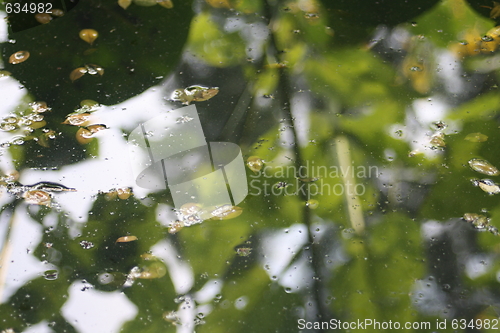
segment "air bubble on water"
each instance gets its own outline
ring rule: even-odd
[[[45,279],[50,281],[52,280],[56,280],[58,277],[58,271],[56,270],[48,270],[44,272],[44,277]]]
[[[292,288],[288,287],[286,289],[285,287],[285,292],[288,293],[292,293]]]

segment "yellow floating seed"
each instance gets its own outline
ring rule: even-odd
[[[472,159],[468,161],[469,165],[474,171],[491,176],[496,176],[500,174],[500,172],[497,168],[487,161],[482,159]]]
[[[98,33],[96,30],[92,29],[84,29],[79,32],[79,37],[84,41],[92,45],[94,41],[98,38]]]
[[[60,9],[53,9],[51,13],[51,15],[56,17],[60,17],[64,16],[64,11]]]
[[[92,136],[92,132],[84,128],[79,128],[79,129],[76,134],[76,138],[79,143],[82,144],[86,144],[92,141],[93,140]]]
[[[49,23],[52,19],[52,18],[49,14],[45,13],[37,13],[39,14],[35,14],[35,19],[41,24],[45,24]]]
[[[264,164],[264,161],[258,157],[256,156],[250,156],[247,160],[247,165],[251,171],[252,170],[254,173],[258,173],[262,168]]]
[[[41,205],[45,206],[50,207],[51,203],[51,196],[48,192],[40,190],[30,190],[25,192],[22,196],[28,204],[33,204]]]
[[[465,140],[472,142],[484,142],[488,140],[488,136],[478,132],[479,133],[472,133],[468,134],[465,138]]]
[[[158,4],[166,8],[170,9],[174,7],[173,2],[170,0],[166,0],[158,2]]]
[[[27,51],[18,51],[10,56],[9,59],[9,63],[13,64],[17,64],[21,63],[25,61],[30,57],[30,53]]]
[[[72,82],[80,78],[87,73],[87,69],[83,67],[81,67],[74,69],[70,74],[70,78]]]
[[[85,126],[89,123],[90,117],[90,113],[83,113],[81,114],[77,114],[69,115],[66,119],[62,124],[64,124],[76,126]]]
[[[124,237],[120,237],[116,240],[117,244],[119,241],[120,243],[123,242],[129,242],[134,241],[138,239],[136,236],[122,236]]]
[[[128,199],[132,194],[132,189],[128,187],[124,188],[120,188],[116,190],[119,199],[124,200]]]
[[[130,5],[132,2],[132,0],[118,0],[118,5],[124,9],[127,9]]]

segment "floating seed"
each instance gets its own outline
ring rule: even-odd
[[[79,143],[82,144],[86,144],[93,140],[92,136],[92,132],[84,128],[80,128],[77,132],[76,134],[76,138]]]
[[[64,11],[60,9],[53,9],[51,13],[51,15],[56,17],[60,17],[64,16]]]
[[[158,4],[166,8],[170,9],[174,7],[172,0],[164,0],[162,1],[158,1]]]
[[[87,69],[83,67],[81,67],[74,69],[70,74],[70,78],[73,82],[78,79],[80,78],[87,73]]]
[[[146,267],[140,274],[137,278],[144,279],[151,279],[160,278],[166,275],[166,268],[164,264],[160,262],[156,261],[157,262],[153,262]]]
[[[9,63],[13,64],[17,64],[21,63],[25,61],[30,57],[30,53],[27,51],[18,51],[10,56],[9,59]]]
[[[87,126],[87,129],[93,134],[94,134],[100,131],[107,129],[107,126],[102,124],[95,124],[97,125],[93,125]]]
[[[491,180],[489,179],[483,179],[481,180],[476,179],[472,180],[472,182],[474,186],[476,186],[480,187],[483,191],[491,195],[500,193],[500,186]]]
[[[41,24],[45,24],[49,23],[52,19],[52,18],[49,14],[45,13],[39,13],[34,15],[35,19]]]
[[[139,6],[153,6],[157,4],[157,1],[155,0],[134,0],[134,3]]]
[[[256,156],[250,156],[247,160],[247,165],[251,171],[252,170],[254,173],[258,173],[262,168],[264,164],[264,161],[258,157]]]
[[[218,207],[210,213],[213,217],[212,216],[211,220],[226,220],[234,218],[242,214],[242,208],[236,206],[228,205],[225,205]]]
[[[488,138],[489,137],[481,133],[469,133],[465,138],[465,140],[472,142],[483,142],[487,141]]]
[[[94,41],[98,38],[98,33],[96,30],[92,29],[84,29],[79,32],[79,37],[84,41],[92,45]]]
[[[1,70],[0,71],[0,78],[11,76],[11,73],[9,71]]]
[[[319,205],[319,201],[314,199],[311,199],[306,202],[306,206],[310,208],[311,209],[316,209]]]
[[[129,242],[134,241],[138,239],[136,236],[122,236],[124,237],[120,237],[115,241],[118,242]]]
[[[434,134],[431,138],[430,143],[433,147],[442,148],[444,148],[446,145],[444,139],[444,134],[441,132]]]
[[[88,124],[90,119],[90,113],[83,113],[81,114],[75,114],[69,115],[66,119],[62,124],[66,124],[76,126],[84,126]]]
[[[124,188],[118,188],[116,192],[119,199],[124,200],[128,199],[131,195],[132,193],[132,189],[128,187]]]
[[[87,70],[87,73],[91,75],[96,75],[98,74],[102,76],[104,73],[104,69],[98,65],[92,64],[88,64],[84,66]]]
[[[45,191],[39,190],[30,190],[25,192],[24,192],[22,196],[28,204],[33,204],[41,205],[45,206],[50,207],[51,203],[51,194]]]
[[[481,159],[470,159],[468,163],[473,170],[480,173],[491,176],[496,176],[500,174],[500,171],[490,163],[488,161]]]
[[[37,101],[35,102],[29,103],[29,105],[35,113],[43,113],[51,110],[44,101]]]
[[[127,9],[130,5],[132,2],[132,0],[118,0],[118,5],[124,9]]]

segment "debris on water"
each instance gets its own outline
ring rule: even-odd
[[[248,247],[239,247],[235,249],[238,256],[246,257],[250,256],[251,252],[252,252],[252,248]]]
[[[172,94],[170,100],[172,101],[181,102],[185,105],[189,105],[192,102],[196,102],[205,101],[217,95],[219,91],[219,87],[206,87],[197,85],[193,85],[188,87],[184,89],[176,89]]]
[[[488,140],[488,136],[478,132],[479,133],[472,133],[468,134],[465,138],[465,140],[472,142],[484,142]]]
[[[92,29],[84,29],[79,32],[79,37],[84,41],[92,45],[94,41],[98,38],[98,33],[96,30]]]
[[[178,232],[184,227],[184,223],[178,220],[176,220],[170,224],[168,228],[168,232],[171,234],[174,234]]]
[[[165,312],[163,315],[163,319],[168,322],[172,323],[172,325],[177,326],[182,324],[181,320],[177,312],[173,311],[168,311],[170,312]]]
[[[139,239],[135,236],[121,236],[123,237],[119,237],[116,241],[118,243],[132,242],[133,241],[138,240]]]
[[[475,158],[468,161],[469,165],[474,171],[487,175],[492,176],[496,176],[500,174],[500,172],[497,168],[487,161],[483,159],[477,159]]]
[[[18,51],[10,56],[9,59],[9,63],[14,64],[18,64],[23,62],[27,60],[30,56],[30,52],[26,51]]]
[[[263,168],[264,162],[260,157],[256,156],[250,156],[247,160],[247,165],[250,170],[257,174],[259,171]]]
[[[92,242],[85,240],[81,240],[83,241],[79,241],[81,242],[79,243],[82,248],[86,250],[93,248],[95,246]]]
[[[308,178],[296,178],[300,181],[306,183],[315,182],[321,178],[319,177],[310,177]]]
[[[489,179],[480,179],[482,180],[476,179],[472,179],[471,181],[474,186],[478,186],[480,188],[485,192],[491,195],[497,194],[500,193],[500,186],[493,181]]]

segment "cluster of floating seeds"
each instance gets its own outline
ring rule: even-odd
[[[200,204],[192,203],[185,204],[176,212],[178,219],[169,225],[168,232],[172,234],[176,233],[182,229],[182,228],[201,223],[206,220],[226,220],[238,217],[244,211],[240,207],[227,204],[208,208],[203,208]]]
[[[482,159],[471,159],[468,163],[472,170],[490,176],[499,176],[500,172],[498,169],[486,160]],[[485,192],[491,195],[500,193],[500,186],[491,179],[472,179],[472,184],[480,188]]]
[[[100,105],[96,102],[91,100],[84,100],[80,102],[81,107],[74,112],[68,115],[63,123],[64,124],[69,125],[76,126],[80,127],[76,133],[76,137],[77,141],[81,144],[86,144],[93,140],[93,135],[98,132],[102,130],[107,129],[107,126],[103,124],[92,124],[91,113],[99,109]]]
[[[495,235],[499,235],[498,229],[491,225],[490,226],[491,219],[484,215],[472,213],[465,213],[463,217],[464,220],[472,224],[476,229],[488,231]],[[468,161],[470,168],[475,171],[490,176],[496,176],[500,175],[500,171],[487,160],[474,158]],[[482,190],[490,195],[492,195],[500,193],[500,186],[491,179],[472,179],[471,181],[473,185],[478,187]]]
[[[491,219],[487,217],[484,215],[472,213],[465,213],[463,217],[464,220],[472,224],[474,228],[491,232],[493,234],[498,236],[499,232],[497,228],[491,225],[490,226]]]
[[[53,139],[56,137],[56,133],[49,129],[44,128],[46,124],[43,113],[50,111],[50,109],[45,102],[38,101],[40,102],[35,102],[29,103],[29,108],[24,115],[18,115],[14,114],[3,118],[0,122],[0,130],[2,131],[9,132],[20,131],[20,135],[13,138],[8,142],[2,143],[2,147],[6,148],[13,144],[20,145],[29,140],[33,140],[46,147],[48,146],[48,139]],[[38,129],[42,129],[40,134],[32,134]]]
[[[109,191],[104,193],[105,197],[106,200],[111,201],[116,199],[117,198],[123,200],[125,200],[129,198],[132,194],[132,190],[129,186],[124,188],[112,189]]]
[[[37,22],[38,22],[41,24],[45,24],[49,23],[53,19],[52,16],[57,17],[55,18],[64,16],[64,11],[60,9],[52,9],[50,13],[38,13],[34,15],[35,18]]]

